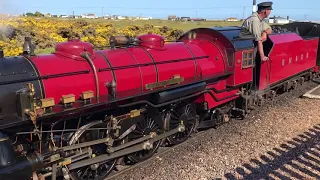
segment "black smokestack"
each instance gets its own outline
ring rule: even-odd
[[[23,45],[23,55],[29,55],[34,56],[35,54],[34,55],[35,46],[33,45],[31,41],[31,37],[25,37],[25,41]]]

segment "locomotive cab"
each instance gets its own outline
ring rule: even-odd
[[[254,43],[253,45],[254,36],[241,27],[231,26],[233,27],[225,27],[205,28],[201,28],[193,29],[185,34],[195,33],[197,39],[206,39],[210,41],[219,47],[220,51],[224,54],[225,58],[224,64],[225,68],[225,71],[230,73],[230,75],[226,81],[226,86],[232,88],[247,84],[252,82],[252,76],[254,64]],[[183,36],[179,41],[186,39],[186,36]]]
[[[252,82],[252,78],[253,70],[255,65],[254,48],[254,36],[249,32],[245,29],[240,27],[226,27],[222,28],[212,28],[215,30],[226,38],[227,38],[228,42],[225,46],[231,46],[234,54],[232,58],[230,58],[234,63],[233,69],[234,73],[231,77],[227,79],[227,86],[232,87],[239,87]],[[229,54],[230,57],[230,52],[226,52]]]

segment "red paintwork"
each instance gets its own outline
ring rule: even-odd
[[[233,75],[231,75],[227,80],[227,84],[225,85],[232,86],[236,86],[241,84],[248,83],[252,81],[252,76],[253,68],[249,68],[243,69],[242,66],[242,52],[245,51],[253,51],[253,49],[248,49],[241,51],[236,51],[229,40],[224,36],[220,33],[211,29],[202,29],[197,31],[197,39],[200,39],[213,42],[216,47],[221,55],[221,57],[223,60],[223,65],[221,62],[221,70],[224,70],[224,72],[228,72]],[[233,63],[234,64],[230,66],[227,61],[227,53],[234,53],[234,55],[235,59],[232,59]],[[187,36],[181,39],[187,41]],[[208,52],[210,52],[211,47],[208,46],[207,49],[209,49]],[[197,41],[197,46],[199,46],[201,42],[199,40],[199,44]],[[230,51],[226,51],[227,48]],[[215,56],[214,53],[213,56]]]
[[[149,34],[142,35],[137,37],[137,38],[140,42],[140,44],[139,45],[144,47],[147,48],[161,50],[165,50],[166,48],[165,46],[164,48],[165,41],[163,37],[159,35],[149,33]]]
[[[88,51],[98,72],[99,86],[100,96],[102,101],[108,101],[108,91],[106,84],[110,83],[114,79],[116,82],[117,98],[126,98],[146,93],[150,91],[167,89],[169,87],[163,87],[151,90],[146,89],[146,84],[167,80],[178,74],[185,79],[184,83],[192,83],[198,81],[220,77],[224,77],[213,82],[208,82],[207,88],[215,88],[218,92],[210,90],[212,94],[206,93],[200,96],[196,101],[200,103],[207,102],[210,109],[213,108],[238,97],[237,93],[238,89],[227,91],[222,91],[243,84],[252,82],[253,77],[253,67],[245,68],[242,67],[242,52],[254,51],[252,49],[238,50],[236,51],[228,39],[218,32],[213,30],[201,29],[197,34],[197,39],[189,39],[186,35],[178,42],[165,44],[163,37],[152,34],[148,34],[138,37],[140,45],[132,47],[93,51],[91,44],[78,41],[71,41],[64,43],[58,44],[56,48],[56,54],[34,57],[32,59],[39,71],[41,76],[90,70],[89,73],[46,79],[42,80],[44,85],[45,94],[46,98],[53,97],[58,104],[62,95],[74,94],[78,100],[83,91],[93,90],[96,94],[94,74],[88,62],[80,56],[84,50]],[[278,34],[269,36],[274,45],[269,55],[271,61],[262,64],[261,69],[260,89],[263,89],[271,85],[310,68],[317,72],[316,62],[318,39],[303,40],[301,37],[295,34]],[[282,59],[286,60],[283,67],[282,64]],[[203,57],[199,59],[193,59],[193,57]],[[112,73],[111,68],[115,68],[114,73]],[[235,53],[231,56],[226,53]],[[267,75],[267,66],[270,73]],[[288,63],[291,56],[292,62]],[[234,58],[228,61],[228,57]],[[234,64],[229,64],[231,60]],[[303,54],[303,60],[300,59]],[[297,56],[298,61],[295,61]]]
[[[204,39],[200,40],[184,41],[185,45],[186,46],[192,51],[195,57],[207,55],[209,57],[205,59],[196,60],[197,74],[202,79],[208,78],[224,74],[226,72],[225,67],[225,61],[226,61],[225,57],[223,53],[217,44],[217,43],[210,42],[209,40],[202,40]]]
[[[216,44],[206,40],[199,40],[165,44],[157,47],[148,45],[148,42],[158,42],[162,40],[162,37],[150,34],[140,37],[140,41],[154,40],[143,43],[143,46],[138,46],[127,48],[120,48],[108,50],[92,51],[90,56],[98,72],[100,96],[107,97],[108,91],[105,84],[111,82],[114,78],[111,70],[98,71],[101,69],[106,69],[110,68],[107,59],[113,68],[128,66],[125,68],[114,70],[117,89],[118,99],[141,94],[150,91],[146,89],[146,84],[155,82],[167,80],[178,74],[185,79],[185,83],[191,83],[197,80],[212,78],[225,73],[224,56],[219,48]],[[41,76],[89,70],[91,72],[87,74],[80,74],[62,77],[46,79],[43,80],[46,98],[54,97],[55,103],[59,103],[62,95],[74,94],[78,100],[82,92],[92,90],[96,93],[95,86],[94,76],[90,66],[86,60],[80,57],[81,53],[80,49],[90,49],[87,43],[83,43],[81,48],[81,42],[77,41],[71,41],[57,45],[57,53],[52,55],[42,56],[31,58],[39,70]],[[191,59],[179,62],[163,63],[163,62],[182,59],[189,58]],[[208,56],[210,57],[195,60],[191,58]],[[143,66],[133,66],[141,64],[150,64]],[[71,51],[74,45],[75,51]]]
[[[216,31],[214,31],[210,29],[202,29],[196,32],[198,33],[196,34],[197,40],[188,40],[188,37],[186,36],[181,39],[181,41],[188,42],[193,42],[197,44],[197,46],[202,46],[200,45],[204,42],[208,42],[214,44],[215,48],[219,51],[219,54],[223,60],[223,68],[224,72],[228,72],[233,73],[233,66],[229,66],[227,62],[227,55],[226,48],[232,49],[234,50],[233,46],[231,45],[229,40],[224,36],[220,33]],[[208,47],[203,47],[206,45],[202,45],[203,49],[204,48],[209,52],[211,52],[210,46]],[[214,58],[215,55],[216,54],[212,54]]]
[[[218,45],[207,40],[198,40],[196,41],[191,42],[186,46],[190,46],[190,44],[196,44],[198,45],[194,47],[200,46],[199,47],[203,48],[212,59],[211,61],[201,61],[201,60],[197,62],[198,66],[201,66],[200,71],[202,74],[202,76],[211,77],[214,73],[217,77],[217,75],[221,75],[225,73],[226,72],[225,68],[226,64],[225,65],[226,60],[224,55]],[[208,108],[213,108],[235,98],[235,97],[231,98],[227,98],[224,100],[220,101],[221,99],[226,97],[227,96],[233,95],[237,93],[237,90],[228,92],[224,92],[216,94],[212,89],[211,91],[218,100],[217,102],[210,94],[206,93],[200,97],[198,98],[196,102],[207,102],[208,104]],[[225,79],[221,80],[216,84],[206,86],[209,88],[213,87],[219,90],[223,90],[227,88],[226,80]]]
[[[252,49],[248,49],[250,50],[239,51],[235,53],[235,57],[234,64],[235,64],[234,69],[234,74],[230,76],[227,80],[227,85],[231,86],[235,86],[251,82],[253,77],[252,78],[253,72],[253,67],[242,68],[243,57],[242,54],[244,52],[250,52],[254,50]]]
[[[317,55],[318,39],[303,40],[301,37],[294,33],[290,34],[271,35],[269,36],[271,40],[274,44],[272,49],[269,55],[270,61],[262,63],[261,68],[260,84],[259,89],[261,90],[266,88],[270,85],[274,84],[283,80],[287,78],[295,75],[306,70],[311,69],[315,66],[316,62]]]
[[[44,85],[45,97],[47,98],[51,97],[55,99],[55,103],[59,103],[62,95],[73,94],[77,96],[75,97],[80,97],[81,92],[91,90],[95,90],[94,77],[92,71],[88,74],[81,74],[72,76],[68,76],[46,79],[42,80]],[[62,56],[58,55],[47,55],[45,56],[40,56],[32,58],[32,62],[33,61],[37,67],[41,76],[51,75],[55,74],[73,72],[81,71],[86,70],[91,70],[90,65],[84,60],[76,60]]]
[[[196,101],[198,103],[207,102],[208,104],[208,108],[210,109],[216,107],[234,99],[235,99],[239,96],[231,97],[231,96],[236,94],[238,91],[239,90],[235,90],[226,92],[216,93],[212,90],[210,90],[217,100],[216,100],[208,93],[206,93],[198,98]],[[217,84],[209,85],[208,84],[207,88],[214,88],[219,91],[219,90],[223,90],[226,89],[226,82],[225,80],[221,80],[223,81],[219,81]],[[228,97],[230,98],[225,98]]]
[[[82,42],[79,40],[70,40],[67,42],[65,42],[57,44],[55,50],[55,54],[59,54],[73,58],[80,57],[84,50],[88,52],[92,55],[93,53],[93,45],[89,43],[83,42]]]
[[[314,72],[318,73],[319,71],[319,66],[315,66],[312,70]]]
[[[209,29],[202,29],[197,32],[196,36],[198,40],[194,40],[190,41],[187,37],[180,39],[185,42],[190,42],[187,46],[192,43],[194,47],[200,47],[206,51],[208,55],[213,58],[211,61],[199,61],[196,63],[204,63],[202,68],[202,73],[206,76],[210,76],[213,74],[219,75],[225,73],[230,73],[229,78],[220,80],[217,84],[212,85],[208,85],[208,88],[214,87],[218,90],[223,90],[227,89],[227,85],[234,85],[237,83],[250,82],[252,78],[252,74],[251,74],[245,78],[240,77],[236,78],[237,77],[235,73],[239,73],[240,70],[241,75],[247,75],[253,71],[249,69],[243,72],[241,69],[241,62],[240,66],[234,63],[236,65],[232,66],[228,64],[226,48],[233,50],[234,53],[235,51],[229,40],[220,33],[216,31]],[[208,108],[213,108],[224,103],[236,98],[238,96],[224,99],[226,100],[219,101],[223,98],[236,94],[237,90],[226,92],[219,93],[215,93],[211,90],[212,94],[216,97],[218,101],[212,98],[210,94],[207,93],[203,95],[196,100],[197,104],[198,103],[208,102]],[[214,62],[214,69],[207,67],[212,67],[205,64]],[[236,54],[236,58],[240,57],[242,59],[241,52],[237,52],[241,54]],[[204,74],[204,68],[208,68]],[[218,60],[214,60],[216,56]]]

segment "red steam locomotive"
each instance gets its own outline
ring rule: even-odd
[[[60,176],[66,179],[103,179],[112,171],[119,160],[136,163],[151,157],[162,144],[175,145],[183,142],[197,129],[213,127],[228,121],[230,117],[243,116],[257,105],[262,105],[265,98],[274,98],[279,91],[285,92],[303,82],[319,76],[319,42],[320,28],[311,23],[293,23],[285,25],[273,26],[274,34],[270,35],[264,45],[266,54],[271,58],[266,62],[261,62],[259,57],[255,57],[253,35],[240,27],[202,28],[194,29],[188,32],[175,42],[167,44],[162,36],[151,34],[146,34],[133,39],[126,37],[110,37],[110,50],[95,50],[91,44],[76,40],[57,44],[55,54],[36,56],[30,38],[26,38],[23,55],[18,57],[0,57],[0,179],[24,179],[32,176],[32,172],[40,173],[45,177],[55,179]]]

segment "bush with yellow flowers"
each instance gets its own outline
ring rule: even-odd
[[[165,37],[168,41],[172,41],[181,35],[184,31],[177,29],[171,29],[165,26],[156,28],[152,25],[148,24],[141,26],[131,25],[124,28],[115,28],[110,22],[102,21],[69,20],[65,20],[52,18],[39,18],[29,17],[7,18],[5,19],[0,17],[0,49],[3,49],[5,56],[16,56],[21,54],[24,40],[24,37],[28,36],[32,37],[32,41],[36,46],[37,51],[47,53],[49,48],[52,51],[57,43],[66,41],[70,38],[78,38],[83,41],[92,43],[96,48],[100,48],[109,46],[109,40],[110,36],[126,35],[124,36],[134,37],[151,32],[152,33],[159,34]]]

